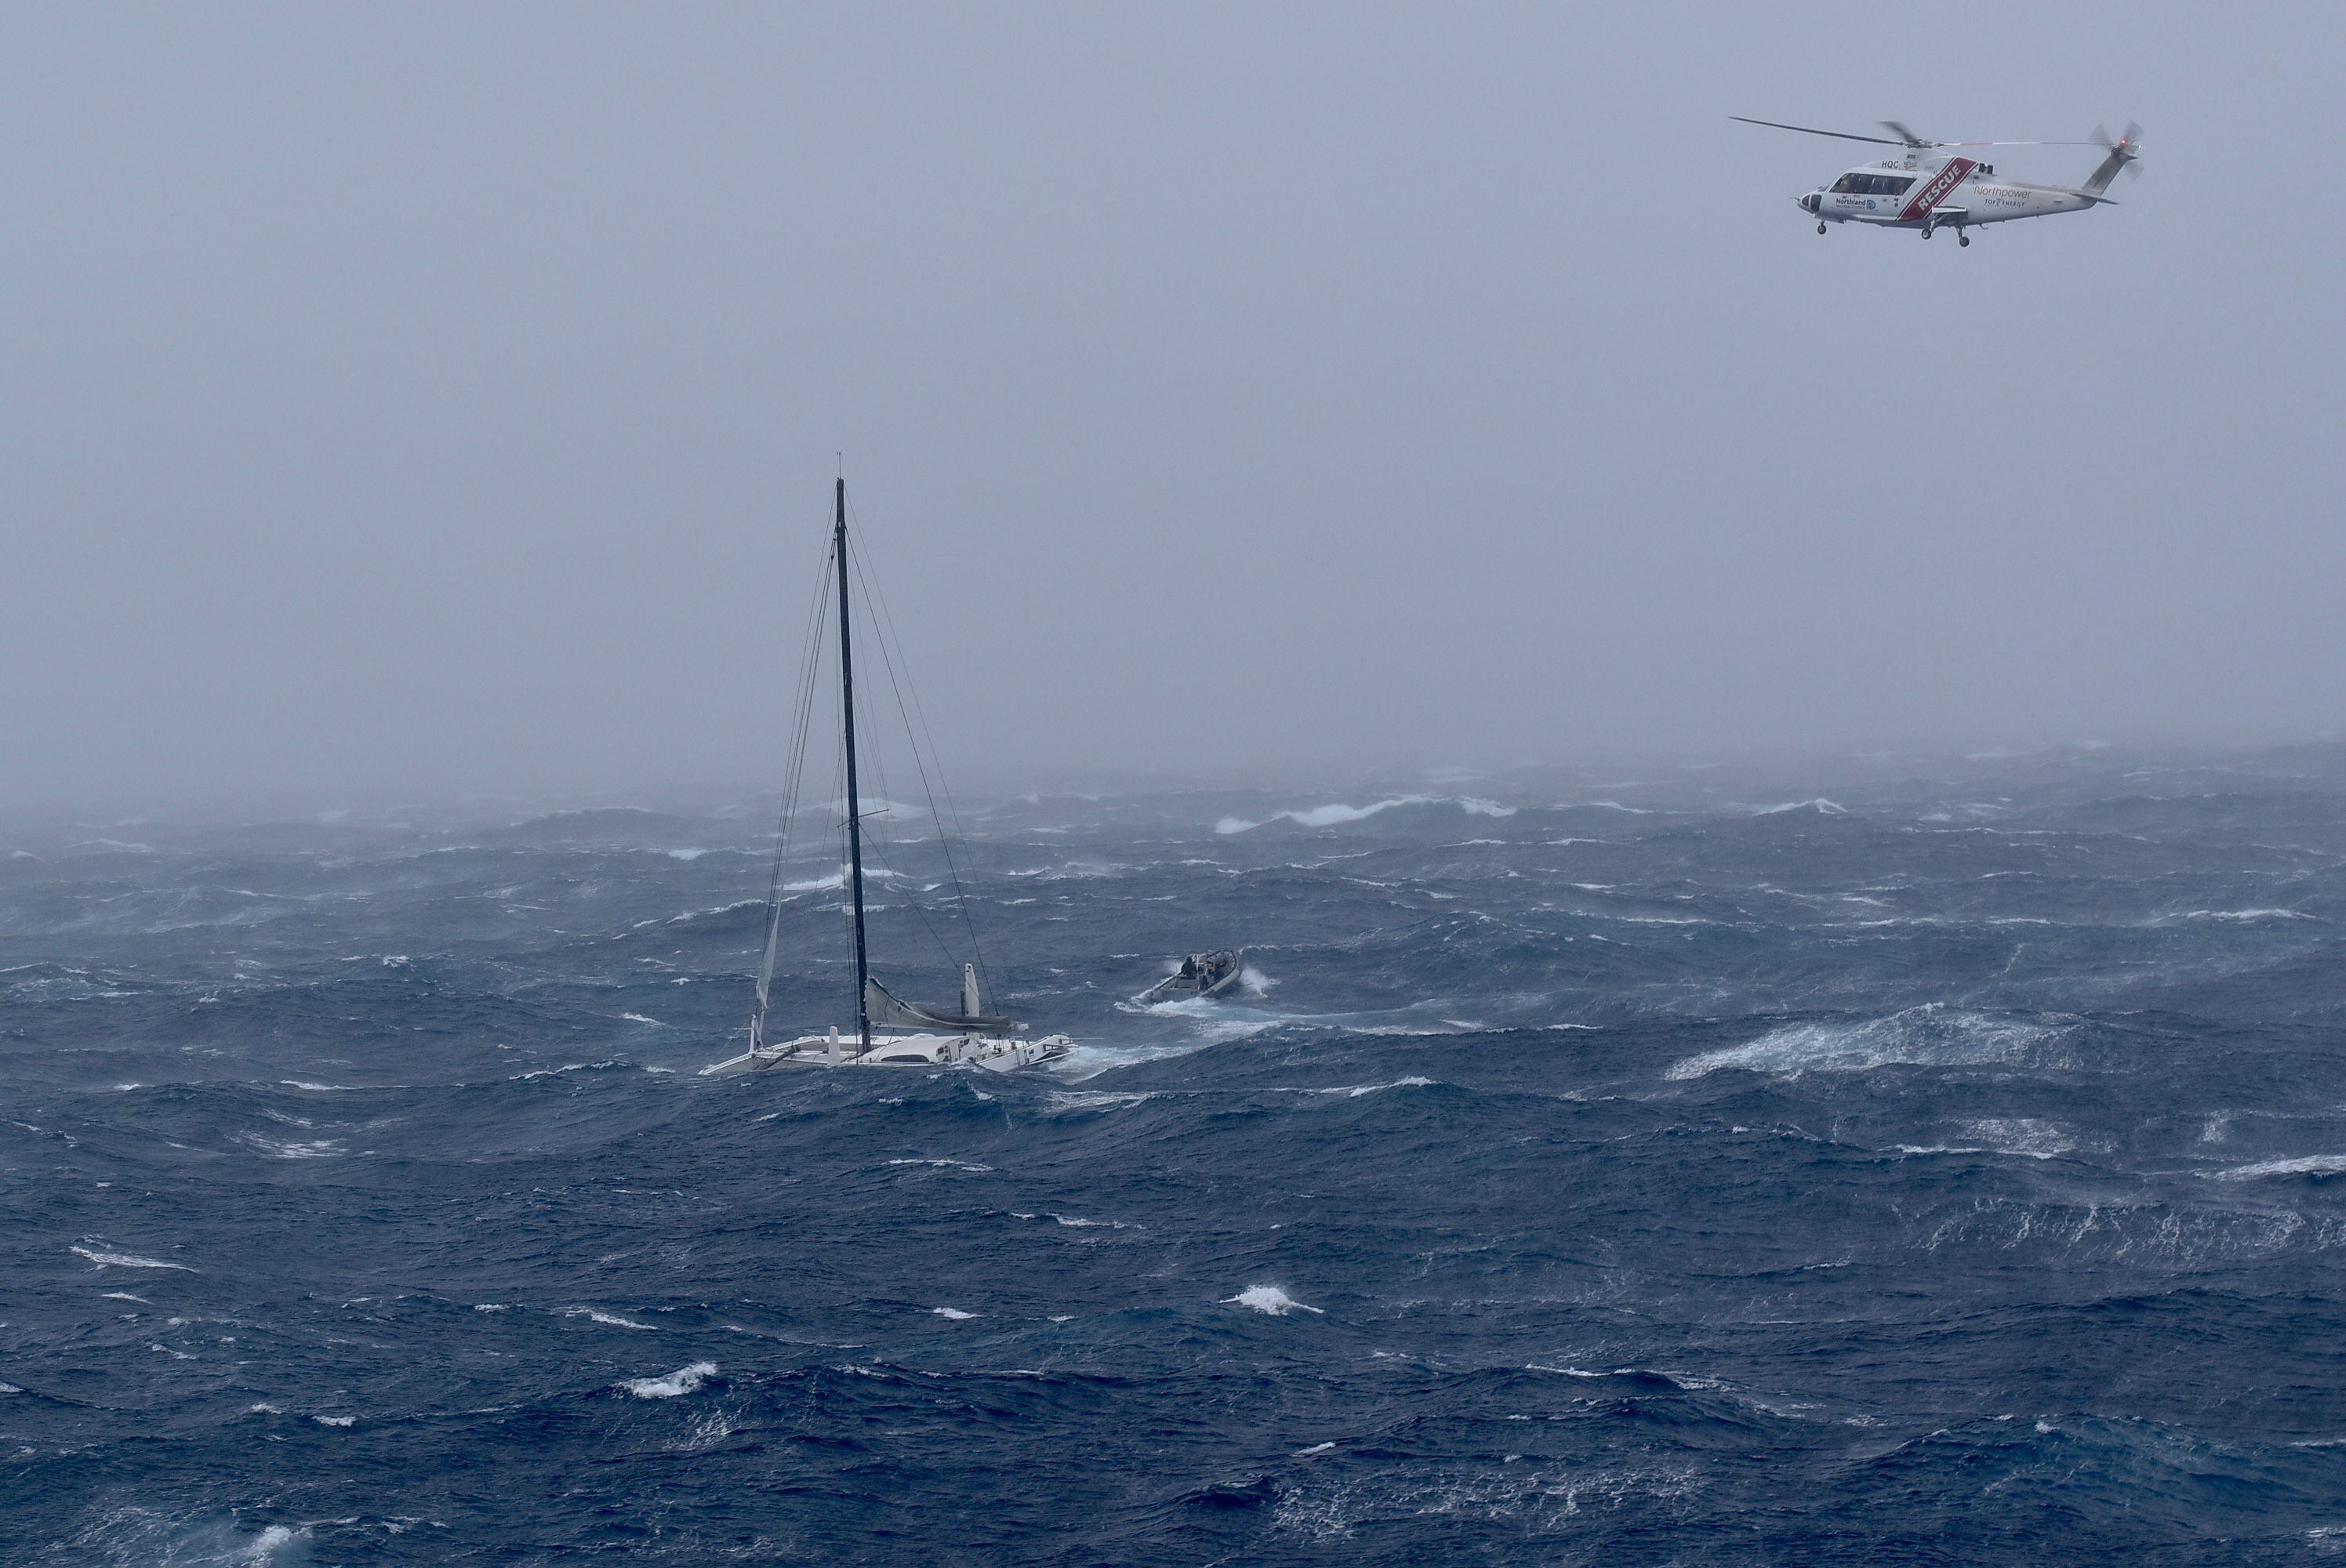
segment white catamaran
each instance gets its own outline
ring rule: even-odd
[[[853,1028],[769,1042],[765,1030],[770,987],[775,966],[782,911],[780,872],[803,765],[804,718],[797,725],[790,787],[785,799],[766,936],[747,1052],[703,1068],[703,1074],[733,1074],[784,1066],[887,1066],[932,1068],[964,1064],[1001,1071],[1037,1064],[1065,1054],[1074,1043],[1063,1033],[1029,1037],[1023,1023],[983,1011],[976,965],[964,963],[958,1009],[901,1000],[870,972],[867,962],[863,823],[860,809],[844,477],[837,482],[829,572],[838,582],[839,655],[847,862],[844,869],[852,917],[856,1003]],[[812,646],[808,680],[801,687],[801,704],[811,704]],[[818,616],[813,646],[821,642]]]

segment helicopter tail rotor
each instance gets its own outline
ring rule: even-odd
[[[2085,194],[2097,199],[2101,198],[2120,171],[2125,170],[2131,176],[2138,176],[2142,127],[2130,120],[2120,138],[2113,142],[2103,127],[2096,126],[2092,140],[2105,149],[2106,157],[2081,188]]]

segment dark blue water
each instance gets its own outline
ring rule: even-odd
[[[770,850],[761,810],[366,812],[258,822],[11,820],[0,848],[0,1558],[41,1563],[573,1563],[615,1548],[659,1560],[944,1563],[2304,1562],[2346,1547],[2346,758],[2312,749],[2192,764],[2099,753],[1814,769],[1794,784],[1704,771],[1387,789],[1028,799],[970,811],[964,865],[995,1001],[1086,1044],[1057,1072],[696,1074],[740,1045]],[[835,891],[806,887],[788,905],[777,1021],[821,1028],[847,994]],[[941,879],[933,842],[896,846],[873,942],[909,993],[954,992],[908,895]],[[1191,947],[1246,946],[1254,994],[1141,1013],[1122,1003]]]

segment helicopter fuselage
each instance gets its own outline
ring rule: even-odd
[[[1792,199],[1821,222],[1854,223],[1922,230],[1958,229],[2087,209],[2103,199],[2082,191],[1997,178],[1993,167],[1961,156],[1936,160],[1889,159],[1851,169],[1830,185]]]

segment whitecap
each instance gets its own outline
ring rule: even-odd
[[[321,1425],[337,1428],[348,1428],[354,1425],[355,1417],[351,1415],[330,1416],[324,1415],[312,1415],[311,1420]]]
[[[1334,1086],[1317,1089],[1311,1092],[1321,1095],[1358,1097],[1394,1088],[1434,1086],[1436,1081],[1425,1077],[1413,1075],[1400,1078],[1388,1083]]]
[[[846,885],[847,873],[843,871],[811,880],[785,882],[784,891],[842,891]],[[867,866],[862,873],[866,881],[896,878],[901,874],[886,869]],[[737,905],[726,908],[741,907]]]
[[[1822,797],[1804,801],[1790,802],[1754,809],[1754,815],[1760,816],[1781,814],[1800,810],[1813,810],[1821,815],[1846,815],[1848,810],[1837,803]]]
[[[2280,920],[2310,920],[2317,918],[2300,911],[2283,908],[2253,908],[2233,911],[2196,910],[2180,912],[2167,918],[2176,920],[2209,920],[2241,923]]]
[[[990,1173],[994,1167],[982,1164],[949,1158],[925,1158],[903,1157],[891,1159],[886,1162],[890,1166],[911,1166],[956,1169],[974,1173]]]
[[[976,1314],[947,1307],[932,1308],[933,1314],[950,1320],[958,1321],[969,1320],[976,1317]]]
[[[698,859],[709,851],[703,849],[672,849],[666,851],[667,855],[677,860],[688,862]]]
[[[696,1392],[709,1378],[717,1374],[718,1369],[713,1362],[699,1361],[660,1377],[627,1380],[621,1385],[633,1396],[641,1399],[666,1399],[680,1397]]]
[[[1298,1310],[1321,1315],[1323,1309],[1302,1303],[1290,1297],[1282,1288],[1272,1285],[1251,1285],[1232,1298],[1224,1298],[1224,1304],[1235,1304],[1272,1316],[1284,1316]]]
[[[69,1250],[100,1266],[191,1272],[199,1271],[189,1266],[119,1252],[96,1249],[75,1244]]]
[[[1969,1122],[1965,1129],[1974,1136],[1984,1140],[1995,1152],[2044,1160],[2075,1151],[2077,1145],[2057,1125],[2035,1118],[1986,1118]]]
[[[607,1070],[622,1065],[617,1059],[605,1059],[591,1063],[571,1063],[555,1069],[537,1069],[514,1076],[507,1081],[521,1082],[579,1072]]]
[[[2216,1179],[2238,1180],[2286,1176],[2328,1176],[2346,1174],[2346,1155],[2333,1154],[2273,1159],[2244,1165],[2211,1173]]]
[[[642,1331],[657,1331],[656,1326],[645,1324],[588,1308],[580,1307],[568,1309],[565,1316],[586,1318],[595,1322],[607,1326]]]

